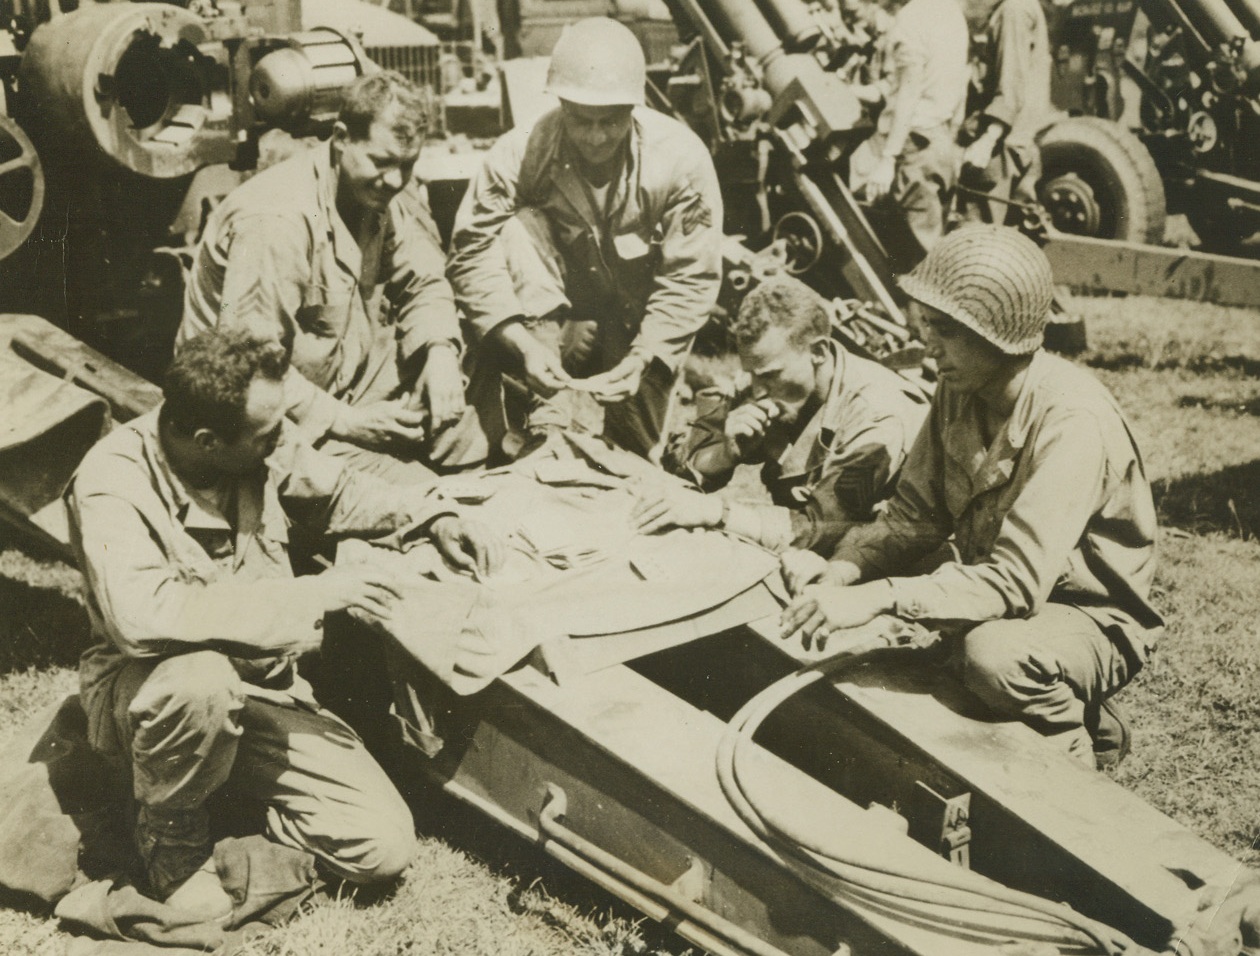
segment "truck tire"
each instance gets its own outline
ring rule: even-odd
[[[1058,122],[1043,133],[1039,141],[1043,171],[1037,194],[1054,224],[1061,232],[1156,245],[1164,240],[1166,202],[1162,179],[1148,151],[1132,133],[1108,119],[1080,116]]]

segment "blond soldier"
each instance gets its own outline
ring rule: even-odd
[[[975,223],[949,234],[902,283],[938,368],[940,385],[925,427],[911,450],[888,508],[870,525],[855,529],[842,541],[822,581],[804,586],[785,615],[784,633],[825,643],[831,632],[859,626],[882,614],[935,622],[954,634],[964,683],[992,709],[1059,737],[1070,752],[1093,764],[1115,763],[1127,748],[1128,731],[1107,699],[1144,665],[1163,624],[1149,597],[1155,562],[1156,512],[1137,446],[1116,401],[1090,373],[1040,348],[1053,291],[1049,263],[1037,246],[1013,229]],[[949,540],[958,555],[925,575],[910,570]]]
[[[276,164],[232,191],[210,218],[194,259],[176,347],[211,328],[244,328],[291,345],[293,359],[286,386],[287,414],[320,449],[397,483],[425,481],[436,470],[458,470],[484,461],[485,441],[465,400],[461,367],[462,339],[443,254],[417,214],[413,172],[425,135],[425,102],[417,89],[397,73],[386,71],[362,77],[347,89],[331,141]]]
[[[905,378],[877,363],[848,352],[831,336],[830,316],[820,297],[795,279],[784,277],[762,283],[744,298],[732,330],[749,386],[733,398],[712,390],[697,395],[695,420],[679,442],[672,443],[665,457],[669,469],[694,481],[701,491],[679,489],[645,494],[635,509],[636,526],[650,534],[671,527],[720,527],[780,552],[794,546],[828,556],[852,524],[868,521],[894,488],[895,478],[927,412],[926,401]],[[771,504],[732,501],[707,493],[726,487],[739,464],[758,464]]]

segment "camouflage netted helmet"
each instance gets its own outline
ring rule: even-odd
[[[911,272],[899,278],[900,287],[911,297],[942,312],[966,326],[1008,354],[1019,355],[1031,353],[1041,345],[1053,296],[1053,279],[1049,261],[1037,245],[1015,229],[987,224],[968,224],[945,236]]]

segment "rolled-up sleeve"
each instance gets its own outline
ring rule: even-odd
[[[314,448],[299,436],[287,434],[268,463],[284,509],[296,520],[333,537],[372,537],[384,535],[405,527],[423,527],[442,515],[456,513],[449,500],[442,497],[434,485],[412,487],[393,483],[356,469]]]
[[[522,315],[522,309],[501,245],[496,241],[503,226],[518,210],[517,187],[529,130],[518,128],[502,136],[486,154],[462,201],[456,216],[447,271],[457,301],[476,336],[483,337],[503,322]]]
[[[998,121],[1009,129],[1013,128],[1026,108],[1030,84],[1029,70],[1034,68],[1038,61],[1034,54],[1034,40],[1038,35],[1037,24],[1031,11],[1014,4],[1003,3],[994,13],[994,20],[990,32],[995,44],[994,78],[990,81],[995,92],[993,98],[984,110],[985,116]]]
[[[679,143],[674,180],[666,199],[660,224],[662,234],[661,259],[633,347],[657,358],[675,372],[689,351],[692,339],[707,320],[717,300],[721,281],[723,209],[719,186],[712,159],[699,140],[688,140]]]
[[[914,619],[983,621],[1001,618],[1021,618],[1033,615],[1044,606],[1084,533],[1104,487],[1107,465],[1106,447],[1097,420],[1087,413],[1075,412],[1051,417],[1036,432],[1023,454],[1033,455],[1028,478],[1009,511],[1004,515],[994,546],[983,559],[973,564],[948,562],[929,575],[893,580],[897,614]]]

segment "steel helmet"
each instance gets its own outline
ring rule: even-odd
[[[1032,353],[1041,345],[1053,297],[1053,277],[1048,259],[1036,244],[1013,228],[984,224],[964,225],[940,240],[921,263],[898,281],[902,289],[911,297],[942,312],[966,326],[1008,354],[1017,355]]]
[[[546,90],[562,100],[590,106],[643,105],[645,101],[646,69],[644,53],[635,35],[621,23],[605,17],[593,17],[576,22],[565,29],[553,49],[548,73]]]

